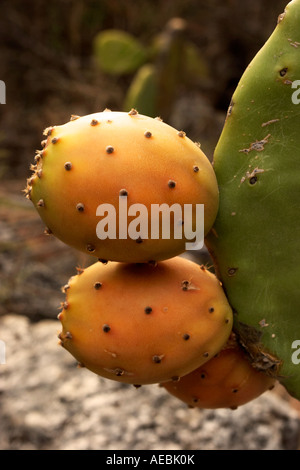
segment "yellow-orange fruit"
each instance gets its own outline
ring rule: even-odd
[[[178,131],[160,120],[141,115],[134,111],[128,113],[106,111],[76,118],[67,123],[47,129],[43,150],[37,153],[33,176],[28,180],[27,193],[50,232],[68,245],[101,259],[124,262],[141,262],[156,261],[171,258],[185,251],[187,243],[197,242],[207,234],[215,220],[219,203],[217,182],[211,163],[199,147],[187,137],[184,132]],[[204,225],[197,222],[196,204],[204,206]],[[171,228],[163,233],[162,213]],[[191,213],[184,206],[189,204]]]
[[[133,384],[159,383],[179,377],[190,372],[214,356],[225,344],[232,329],[232,312],[218,279],[209,270],[179,256],[156,264],[131,264],[111,262],[105,265],[99,262],[92,265],[79,274],[71,278],[65,289],[67,298],[58,317],[62,324],[62,330],[59,336],[62,344],[78,361],[92,371],[107,378]]]
[[[208,361],[202,366],[183,377],[177,382],[170,382],[161,384],[167,391],[182,401],[193,407],[213,409],[214,408],[229,408],[234,409],[256,398],[266,391],[274,386],[275,380],[263,372],[256,370],[251,364],[243,351],[234,340],[230,339],[227,345],[213,358]]]

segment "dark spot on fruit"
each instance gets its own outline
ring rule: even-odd
[[[83,212],[85,208],[83,203],[78,203],[76,206],[77,211],[79,212]]]
[[[99,124],[99,121],[95,119],[92,119],[92,121],[90,123],[91,126],[95,126]]]
[[[102,263],[103,264],[107,264],[108,262],[109,261],[104,259],[98,258],[98,261]]]
[[[71,121],[72,121],[76,120],[80,118],[80,116],[76,115],[71,115],[70,120]]]
[[[98,290],[102,287],[102,283],[100,282],[95,282],[94,287],[97,291]]]
[[[116,370],[115,368],[115,372],[114,370],[116,376],[120,376],[124,375],[125,371],[123,369],[117,368]]]
[[[169,188],[173,189],[174,187],[175,189],[176,184],[177,183],[173,180],[169,180],[168,183]]]
[[[68,330],[65,335],[65,338],[68,339],[72,339],[72,335]]]
[[[47,226],[44,230],[44,234],[47,235],[51,235],[52,234],[52,230],[48,227]]]
[[[106,147],[106,153],[108,154],[112,154],[114,151],[114,147],[110,145]]]
[[[135,239],[136,243],[141,244],[139,243],[143,243],[143,239],[140,237],[139,236],[136,240]]]
[[[194,397],[192,401],[194,402],[192,403],[198,403],[199,399],[195,397]]]
[[[214,311],[214,307],[210,307],[209,309],[209,313],[213,313]]]
[[[125,189],[121,189],[119,193],[119,195],[123,197],[127,197],[128,195],[128,191]]]
[[[184,280],[183,282],[182,280],[181,287],[182,285],[182,290],[187,291],[189,288],[190,282],[188,280]]]
[[[178,136],[182,138],[186,136],[186,133],[183,131],[179,131],[177,134]]]
[[[150,131],[146,131],[144,134],[145,137],[147,138],[151,138],[152,137],[152,133]]]
[[[238,392],[238,388],[237,390],[236,388],[232,390],[233,393],[237,393]]]
[[[194,166],[193,169],[195,173],[199,172],[199,167],[198,166]]]
[[[57,137],[55,137],[51,140],[52,144],[56,144],[59,140],[59,138]]]
[[[155,355],[152,357],[152,361],[157,364],[161,363],[162,357],[163,356]]]
[[[137,390],[137,388],[141,388],[142,385],[138,384],[133,384],[133,385]]]
[[[190,339],[190,335],[188,334],[184,334],[183,337],[184,340],[186,341]]]
[[[91,253],[95,252],[95,246],[91,244],[88,244],[86,247],[87,251],[89,251]]]
[[[45,203],[43,199],[41,199],[37,202],[37,206],[40,207],[45,207]]]
[[[108,333],[111,329],[109,325],[108,324],[104,324],[102,327],[103,332]]]
[[[203,355],[203,357],[209,357],[209,353],[207,352],[206,351]]]
[[[70,162],[66,162],[64,165],[64,167],[66,171],[70,171],[72,168],[72,163]]]
[[[146,314],[150,314],[152,311],[152,307],[148,306],[146,307],[145,307],[144,311]]]
[[[180,378],[179,376],[174,376],[170,378],[172,379],[171,380],[174,382],[179,382]]]
[[[201,373],[201,376],[200,374],[201,379],[205,379],[206,378],[206,374],[205,373]]]

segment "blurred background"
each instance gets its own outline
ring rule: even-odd
[[[0,448],[106,448],[108,440],[113,448],[188,448],[199,446],[223,447],[195,432],[200,424],[216,418],[225,420],[224,427],[232,426],[230,415],[211,414],[198,420],[190,414],[194,438],[191,444],[186,415],[176,402],[168,402],[173,414],[167,445],[158,432],[164,426],[162,416],[152,414],[167,400],[156,392],[139,392],[143,406],[153,400],[137,424],[132,423],[127,439],[116,433],[116,411],[121,405],[118,393],[125,388],[119,384],[107,385],[97,378],[83,375],[96,397],[101,389],[106,394],[99,406],[103,413],[111,404],[111,415],[106,416],[106,442],[98,427],[104,422],[100,413],[89,441],[84,440],[85,430],[77,423],[75,408],[85,405],[85,417],[92,416],[92,406],[86,408],[87,394],[74,396],[74,390],[80,388],[72,360],[57,350],[51,334],[47,336],[55,322],[59,306],[64,299],[60,289],[75,272],[75,266],[86,267],[91,260],[43,233],[44,228],[31,204],[22,194],[36,150],[41,148],[42,133],[45,127],[66,123],[72,114],[83,115],[108,109],[129,111],[133,106],[142,114],[161,117],[165,122],[185,131],[190,138],[200,143],[208,158],[212,160],[214,148],[220,135],[231,96],[245,68],[273,31],[279,14],[283,12],[287,0],[188,0],[25,0],[1,0],[0,33],[0,79],[6,83],[6,104],[0,104],[0,338],[7,343],[7,365],[0,365]],[[253,441],[254,448],[297,448],[299,444],[299,418],[287,408],[272,421],[278,432],[278,441],[267,440],[269,422],[266,417],[267,430],[259,442]],[[143,430],[156,426],[158,441],[149,440],[149,433],[138,441],[130,440],[141,423]],[[53,377],[61,376],[63,368],[65,378],[70,372],[70,387],[65,389],[58,386]],[[223,446],[245,448],[249,435],[242,443],[229,437]],[[54,439],[54,435],[59,430],[68,439],[66,445]],[[128,405],[121,416],[125,422],[133,411]],[[42,359],[41,340],[48,347],[47,358]],[[53,371],[53,356],[62,366]],[[78,430],[71,435],[68,423]],[[207,253],[200,255],[207,262]],[[45,420],[45,405],[49,411]],[[126,391],[129,401],[132,392]],[[115,425],[111,431],[108,423]]]

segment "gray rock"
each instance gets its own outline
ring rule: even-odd
[[[60,330],[60,322],[52,320],[44,320],[31,324],[28,318],[17,315],[0,316],[0,339],[6,343],[6,364],[0,364],[0,449],[67,450],[273,450],[299,449],[300,421],[299,414],[283,399],[273,392],[267,392],[256,400],[233,411],[225,409],[213,410],[191,409],[156,385],[149,385],[136,389],[132,386],[101,378],[83,368],[79,368],[70,354],[58,345],[57,335]]]

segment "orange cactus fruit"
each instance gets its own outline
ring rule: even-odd
[[[109,379],[137,385],[162,382],[180,377],[190,372],[214,356],[225,344],[232,330],[233,315],[220,283],[213,273],[193,262],[179,256],[156,264],[95,263],[73,276],[65,287],[66,301],[62,304],[63,308],[58,317],[62,324],[62,330],[59,336],[61,345],[73,355],[78,362],[97,374]]]
[[[181,378],[178,382],[170,382],[161,384],[169,393],[192,407],[207,409],[224,408],[236,409],[238,406],[243,405],[253,400],[268,390],[273,388],[275,384],[275,380],[262,371],[259,371],[253,367],[243,351],[237,343],[233,333],[225,346],[217,355],[195,370]]]
[[[141,115],[133,109],[130,113],[106,111],[81,117],[73,116],[71,121],[45,130],[46,138],[42,143],[44,149],[36,153],[36,164],[32,166],[33,174],[28,180],[26,195],[32,201],[48,231],[67,244],[79,250],[105,260],[124,262],[143,262],[164,260],[185,252],[187,243],[200,242],[202,232],[205,237],[215,220],[219,203],[218,185],[212,165],[199,146],[187,137],[184,132],[177,130],[160,120]],[[197,223],[197,205],[204,210],[204,223]],[[160,218],[163,213],[170,226],[164,233]]]

